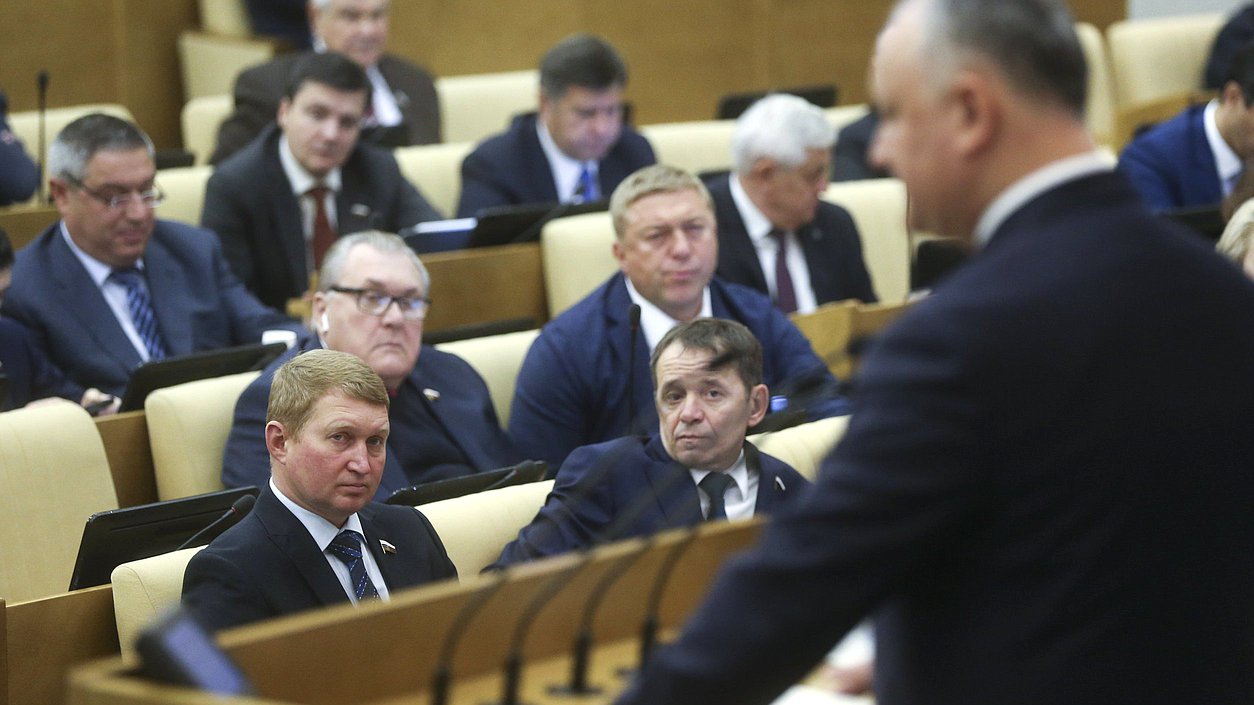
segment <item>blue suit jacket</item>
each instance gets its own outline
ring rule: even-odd
[[[314,608],[350,602],[347,593],[303,524],[286,508],[266,484],[251,512],[192,558],[184,574],[182,601],[208,629],[218,630]],[[369,504],[359,512],[367,548],[376,560],[389,592],[457,576],[440,538],[426,518],[414,508]],[[384,552],[379,541],[384,540],[395,546],[395,552]]]
[[[1254,286],[1190,233],[1151,215],[1119,175],[1099,174],[1062,184],[1028,202],[1005,221],[987,246],[889,329],[862,361],[850,427],[797,507],[776,514],[751,553],[731,561],[675,646],[659,651],[636,686],[619,703],[764,703],[805,674],[862,615],[877,609],[876,702],[886,704],[1243,703],[1254,701],[1254,498],[1254,365]]]
[[[0,91],[0,207],[25,200],[32,196],[40,184],[40,174],[37,166],[26,152],[22,143],[12,132],[6,120],[7,110],[7,96]]]
[[[480,472],[508,466],[521,460],[508,435],[502,430],[484,382],[471,366],[459,357],[424,345],[413,371],[400,388],[399,394],[420,396],[425,388],[432,388],[440,392],[439,399],[427,404],[446,436],[461,449],[475,471]],[[245,390],[237,402],[233,424],[224,452],[222,480],[225,487],[264,486],[270,476],[269,456],[265,446],[264,431],[270,389],[276,369],[297,354],[322,347],[316,337],[309,336],[275,360]],[[387,443],[389,452],[376,499],[383,502],[395,490],[452,476],[438,468],[403,467],[392,449],[421,441],[420,434],[432,433],[432,429],[400,427],[394,423]]]
[[[1118,169],[1130,179],[1144,201],[1155,211],[1218,204],[1223,197],[1214,155],[1207,140],[1203,122],[1204,106],[1193,106],[1166,122],[1152,128],[1135,138],[1124,150],[1119,159]]]
[[[308,262],[301,207],[279,159],[280,130],[272,123],[253,142],[217,166],[207,184],[200,225],[217,233],[222,241],[223,251],[234,272],[264,304],[285,311],[287,299],[299,296],[307,289],[312,262]],[[359,143],[341,168],[342,189],[336,196],[337,233],[343,235],[364,230],[395,232],[419,222],[441,219],[440,215],[400,173],[396,160],[388,150]]]
[[[627,435],[630,407],[634,405],[633,433],[652,434],[658,427],[649,362],[650,352],[643,334],[636,335],[634,367],[629,367],[631,333],[627,318],[631,304],[622,273],[616,273],[603,286],[546,325],[530,348],[521,367],[511,412],[510,433],[525,458],[546,460],[555,469],[574,448]],[[759,292],[713,278],[710,284],[713,317],[735,320],[747,326],[764,347],[763,379],[773,394],[800,380],[815,380],[834,385],[835,381],[802,334]]]
[[[500,568],[516,563],[592,547],[604,542],[652,534],[663,530],[696,525],[703,521],[697,487],[689,471],[670,457],[657,434],[651,437],[633,436],[577,449],[560,468],[552,490],[538,514],[503,551],[493,567]],[[810,482],[789,466],[745,443],[746,464],[760,473],[754,514],[768,514],[792,503]]]
[[[0,371],[6,378],[8,393],[0,397],[0,411],[20,408],[31,401],[52,396],[59,396],[78,402],[82,396],[84,388],[67,379],[61,371],[51,364],[35,346],[28,331],[20,324],[10,319],[0,318]]]
[[[63,240],[58,221],[18,254],[10,290],[5,298],[3,310],[32,331],[38,348],[76,383],[120,396],[141,359],[89,274]],[[171,356],[259,342],[264,330],[282,328],[304,333],[304,329],[285,316],[260,304],[230,271],[217,238],[210,232],[174,222],[158,220],[144,256],[147,285],[161,335]]]
[[[853,219],[843,207],[820,200],[814,221],[798,229],[797,238],[804,253],[812,289],[818,304],[849,299],[858,299],[868,304],[878,301],[863,259],[860,237]],[[747,286],[769,296],[769,292],[759,257],[730,191],[730,175],[723,175],[707,184],[714,203],[718,227],[719,247],[718,275],[728,281]]]
[[[515,118],[505,133],[487,139],[464,159],[461,170],[462,188],[458,209],[458,217],[473,217],[482,209],[494,206],[521,204],[556,203],[560,201],[553,179],[551,168],[540,143],[536,129],[537,114],[531,113]],[[602,195],[607,198],[623,179],[638,169],[656,163],[656,158],[648,141],[631,127],[624,125],[619,139],[599,164],[598,178]]]

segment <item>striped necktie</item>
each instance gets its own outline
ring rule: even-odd
[[[136,267],[114,269],[107,279],[126,288],[128,311],[135,329],[148,352],[150,360],[158,360],[167,356],[168,352],[162,339],[152,307],[149,295],[143,280],[143,273]]]
[[[364,537],[355,531],[343,530],[332,541],[327,550],[347,566],[356,597],[359,602],[363,599],[377,599],[379,595],[366,570],[363,559],[362,544]]]

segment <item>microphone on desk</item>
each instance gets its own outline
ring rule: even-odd
[[[628,319],[630,334],[628,350],[627,390],[628,422],[625,431],[625,435],[633,435],[635,431],[636,412],[634,387],[636,347],[640,326],[641,308],[637,303],[632,303],[628,312]]]
[[[250,494],[238,498],[225,513],[216,520],[196,533],[180,545],[174,550],[181,550],[188,547],[202,545],[199,541],[205,537],[210,536],[209,541],[216,537],[220,532],[211,534],[217,528],[228,522],[233,524],[247,515],[255,503],[256,497]]]
[[[46,149],[45,142],[47,93],[49,81],[49,74],[47,70],[40,70],[37,74],[38,139],[37,144],[39,186],[41,193],[45,187]],[[43,198],[44,203],[51,203],[50,194]]]

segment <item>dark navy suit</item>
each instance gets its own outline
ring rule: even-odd
[[[62,237],[59,221],[18,253],[10,289],[4,300],[4,311],[32,331],[38,348],[74,382],[115,395],[122,394],[134,369],[142,360],[97,286]],[[261,304],[230,271],[217,238],[208,231],[169,221],[158,220],[144,254],[145,276],[160,334],[171,356],[259,342],[264,330],[281,328],[301,332],[305,330],[280,313]]]
[[[462,188],[458,209],[458,217],[472,217],[485,208],[503,205],[557,203],[561,200],[555,186],[550,165],[540,143],[536,125],[538,115],[531,113],[514,118],[506,132],[490,138],[479,145],[464,159],[461,170]],[[656,163],[656,157],[647,140],[629,126],[624,125],[620,137],[598,166],[598,180],[602,196],[607,198],[622,180],[638,169]]]
[[[459,357],[424,345],[415,367],[392,401],[391,430],[388,440],[387,460],[376,499],[382,502],[395,490],[426,482],[509,466],[521,460],[508,436],[501,428],[485,384],[471,366]],[[270,477],[269,456],[265,446],[264,431],[269,394],[274,374],[280,366],[299,353],[322,347],[316,337],[310,336],[275,360],[245,390],[236,404],[234,421],[224,452],[222,481],[226,487],[263,486]],[[434,466],[420,463],[409,450],[431,442],[438,433],[440,442],[449,442],[458,448],[470,465],[452,464]],[[441,428],[437,429],[407,425],[397,417],[399,404],[423,404]],[[425,388],[439,391],[439,397],[432,402],[424,393]],[[402,460],[407,457],[412,458],[408,465]]]
[[[530,348],[521,367],[510,417],[510,432],[524,457],[548,461],[551,468],[559,467],[568,454],[577,447],[616,438],[628,433],[629,406],[634,405],[634,432],[649,434],[656,432],[658,419],[654,405],[648,346],[643,334],[636,335],[634,367],[629,367],[631,333],[627,318],[631,302],[622,273],[617,273],[587,297],[546,325]],[[773,394],[800,380],[811,379],[827,384],[836,382],[804,337],[761,293],[713,278],[709,286],[713,317],[739,321],[751,330],[764,349],[763,379]]]
[[[324,606],[350,603],[347,593],[304,525],[286,508],[266,484],[250,513],[190,559],[184,575],[182,601],[208,629],[217,630]],[[379,567],[390,594],[399,590],[456,576],[456,572],[436,531],[417,509],[370,503],[359,512],[366,544]],[[380,539],[394,545],[395,552],[383,552]]]
[[[312,262],[308,262],[301,207],[278,157],[281,132],[273,123],[245,148],[219,164],[207,184],[200,225],[217,233],[222,241],[224,254],[239,278],[265,304],[284,311],[288,299],[306,292]],[[336,195],[336,230],[342,235],[370,229],[396,232],[421,221],[440,220],[441,216],[401,174],[395,159],[387,150],[359,143],[341,168],[342,188]]]
[[[1072,180],[1035,197],[1005,220],[986,247],[890,328],[863,359],[849,429],[800,504],[773,517],[753,551],[731,561],[675,646],[658,651],[643,678],[619,703],[764,703],[808,672],[843,634],[873,609],[877,612],[876,701],[885,705],[1254,703],[1254,471],[1254,286],[1189,233],[1149,214],[1123,178],[1105,173]]]
[[[804,253],[812,289],[818,304],[849,299],[858,299],[867,304],[878,301],[862,255],[862,246],[858,231],[850,214],[843,207],[820,200],[814,221],[798,229],[796,236]],[[719,247],[718,275],[726,280],[756,289],[767,296],[769,292],[759,257],[730,191],[730,175],[723,175],[710,182],[708,186],[714,205],[718,227]]]
[[[1124,150],[1119,159],[1118,169],[1130,179],[1146,204],[1159,211],[1217,204],[1224,198],[1214,156],[1207,140],[1203,122],[1204,106],[1193,106],[1166,122],[1156,126],[1136,137]]]
[[[0,206],[8,205],[16,202],[24,201],[32,196],[40,185],[40,175],[38,167],[26,152],[22,143],[11,130],[7,122],[7,96],[0,91]]]
[[[703,521],[697,487],[689,471],[670,457],[658,435],[634,436],[576,449],[556,474],[554,486],[539,513],[503,551],[494,568],[591,547],[601,542],[648,535],[668,529],[695,525]],[[746,464],[760,474],[754,514],[767,514],[793,502],[810,483],[791,467],[745,443]],[[646,502],[651,495],[656,501]]]
[[[8,393],[0,397],[0,411],[20,408],[31,401],[52,396],[59,396],[78,402],[82,396],[84,388],[65,378],[62,372],[46,360],[43,353],[36,349],[29,332],[17,322],[0,317],[0,371],[6,378]]]

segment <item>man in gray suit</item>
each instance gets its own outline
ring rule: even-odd
[[[76,383],[117,395],[124,390],[133,370],[145,361],[259,341],[266,329],[281,328],[303,333],[304,329],[255,299],[232,273],[213,234],[187,225],[155,219],[154,209],[165,198],[157,184],[152,141],[134,124],[105,114],[91,114],[71,122],[55,139],[48,154],[49,188],[61,218],[18,254],[10,288],[3,301],[3,312],[30,328],[38,348]]]

